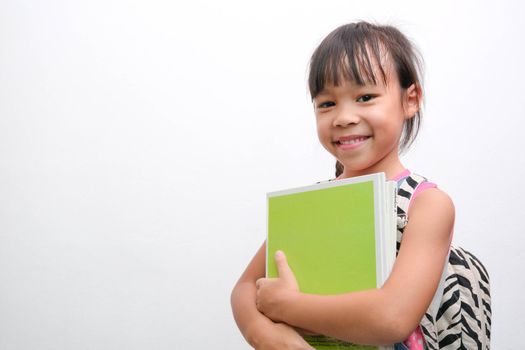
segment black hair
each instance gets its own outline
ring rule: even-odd
[[[380,79],[385,85],[387,81],[385,65],[392,64],[401,89],[406,90],[413,84],[418,90],[418,96],[422,96],[422,59],[413,44],[396,28],[392,26],[375,25],[370,23],[361,21],[340,26],[330,33],[321,43],[311,56],[308,83],[312,100],[324,89],[327,84],[339,85],[342,80],[348,80],[360,85],[364,85],[368,83],[378,84]],[[422,114],[420,108],[414,117],[405,120],[398,150],[402,152],[409,148],[415,139],[420,129]],[[336,162],[336,177],[342,173],[343,167],[341,163]],[[382,59],[386,54],[387,60]]]

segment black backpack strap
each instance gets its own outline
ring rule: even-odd
[[[427,180],[425,177],[415,174],[411,174],[404,179],[398,184],[397,197],[396,195],[397,207],[397,235],[396,254],[399,250],[400,246],[403,232],[405,227],[408,222],[408,211],[411,201],[413,195],[417,189],[422,183],[427,182]]]

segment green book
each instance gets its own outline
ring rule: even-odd
[[[274,258],[276,250],[282,250],[286,254],[288,262],[296,277],[301,291],[305,293],[327,295],[337,294],[380,287],[388,277],[395,259],[396,225],[396,182],[386,181],[384,172],[322,183],[310,186],[268,193],[267,197],[268,213],[266,271],[267,277],[277,277],[277,271]],[[349,343],[323,336],[308,336],[304,338],[317,350],[350,350],[388,349],[388,347],[364,346]]]

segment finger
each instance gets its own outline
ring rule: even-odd
[[[256,309],[260,312],[262,312],[260,297],[260,291],[258,290],[257,289],[255,299],[255,303]]]
[[[260,288],[262,283],[264,282],[265,278],[260,278],[256,280],[256,289],[259,289]]]
[[[283,251],[278,250],[275,254],[275,260],[279,276],[279,277],[284,278],[286,279],[291,278],[295,279],[295,277],[287,262],[286,256],[285,255]]]

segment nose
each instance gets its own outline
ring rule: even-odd
[[[346,127],[353,124],[357,124],[359,123],[361,118],[360,117],[353,108],[349,107],[341,106],[337,112],[333,121],[333,126],[336,127]]]

